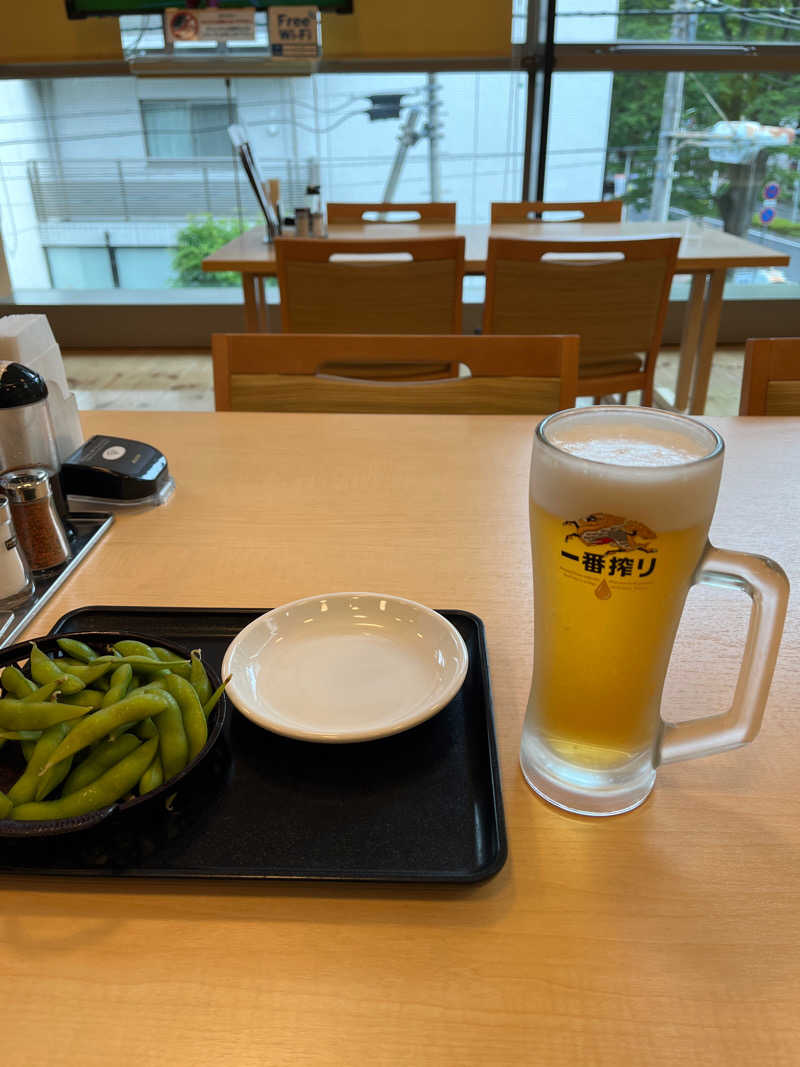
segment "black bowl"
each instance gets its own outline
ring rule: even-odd
[[[209,735],[205,746],[183,769],[152,791],[81,816],[54,820],[28,821],[6,819],[0,820],[0,837],[21,837],[34,838],[74,832],[92,827],[114,815],[120,815],[157,802],[161,798],[165,802],[175,786],[206,758],[221,736],[228,712],[228,702],[224,693],[209,717]],[[121,640],[138,640],[150,644],[157,644],[183,659],[189,659],[190,651],[173,643],[128,632],[82,632],[60,635],[84,642],[94,649],[102,649]],[[0,669],[12,664],[22,667],[28,660],[32,644],[36,644],[42,651],[52,656],[62,656],[56,636],[47,636],[22,642],[0,650]],[[219,674],[204,661],[204,665],[213,691],[220,685]],[[7,750],[9,745],[0,750],[0,770],[9,769]]]

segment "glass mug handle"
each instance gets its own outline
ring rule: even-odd
[[[747,593],[752,602],[744,653],[731,708],[727,712],[689,721],[663,724],[657,764],[705,756],[735,748],[752,741],[759,731],[780,642],[788,602],[789,584],[785,573],[777,563],[763,556],[719,549],[708,543],[693,579],[693,584],[739,589]]]

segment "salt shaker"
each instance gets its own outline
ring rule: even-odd
[[[0,479],[0,488],[7,496],[19,542],[32,572],[36,574],[52,570],[60,566],[70,558],[71,550],[54,502],[50,482],[53,472],[45,468],[30,467],[7,472]]]
[[[26,562],[19,549],[8,501],[4,496],[0,496],[0,611],[13,609],[29,598],[34,588]]]

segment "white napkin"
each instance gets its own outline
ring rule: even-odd
[[[47,317],[43,315],[9,315],[0,318],[0,361],[17,362],[31,368],[44,379],[48,387],[48,409],[52,420],[58,455],[61,463],[83,443],[83,437],[75,399],[69,388],[60,349],[55,339]]]

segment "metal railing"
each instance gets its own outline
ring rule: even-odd
[[[255,201],[246,179],[239,171],[238,162],[211,158],[186,160],[104,160],[28,161],[27,172],[37,218],[40,223],[95,220],[104,221],[184,220],[188,215],[206,213],[216,216],[253,216]],[[269,175],[280,179],[282,207],[289,210],[303,202],[307,183],[307,164],[289,159],[269,164]]]

